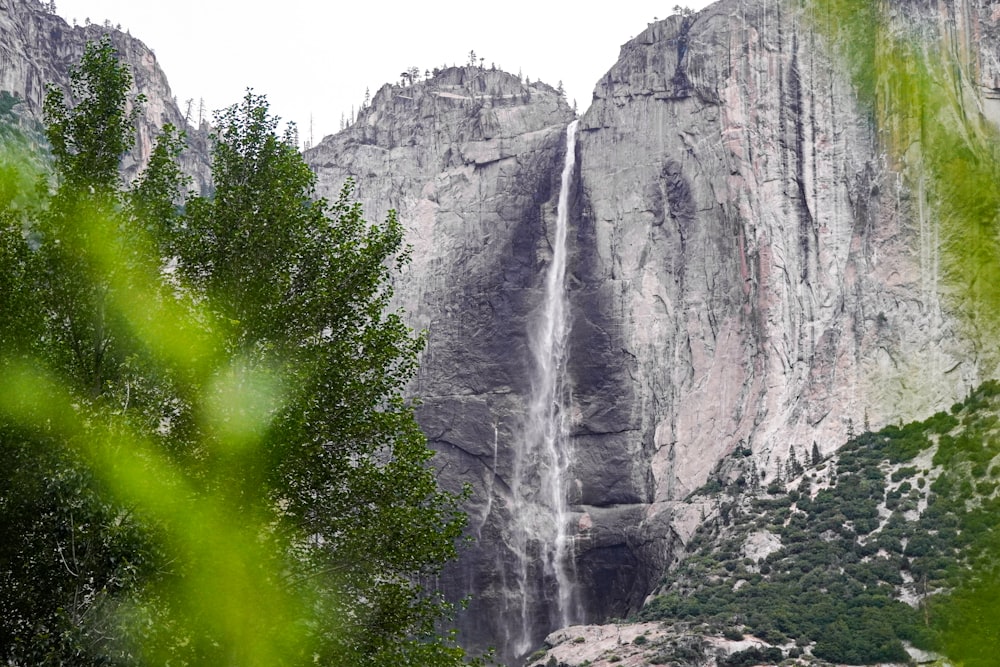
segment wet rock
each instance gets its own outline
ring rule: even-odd
[[[369,219],[382,219],[392,207],[406,228],[414,256],[396,285],[396,301],[413,327],[427,331],[427,345],[412,392],[422,400],[416,415],[436,451],[443,485],[456,491],[465,483],[472,483],[469,529],[476,541],[465,549],[459,563],[441,578],[454,600],[474,595],[461,621],[463,642],[474,649],[497,646],[505,660],[514,656],[505,648],[513,639],[511,617],[522,601],[514,583],[518,560],[512,545],[511,489],[514,446],[522,435],[532,376],[528,338],[545,289],[541,281],[551,253],[549,238],[554,222],[567,125],[573,112],[553,88],[540,83],[527,85],[511,74],[474,67],[448,68],[432,78],[407,87],[384,86],[355,124],[305,153],[318,175],[320,194],[334,197],[348,176],[357,180],[357,194]],[[551,625],[553,583],[538,560],[528,575],[536,591],[527,605],[538,642]]]

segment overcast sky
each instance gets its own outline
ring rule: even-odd
[[[373,93],[411,66],[427,69],[466,62],[470,50],[497,67],[554,85],[563,80],[569,101],[577,100],[581,113],[588,107],[595,83],[616,62],[621,44],[642,31],[655,18],[665,18],[678,3],[697,9],[709,4],[708,0],[627,1],[605,5],[603,12],[585,8],[584,4],[557,3],[540,0],[402,2],[286,0],[274,4],[229,0],[56,0],[57,12],[67,20],[118,23],[154,50],[183,112],[186,99],[203,100],[209,111],[238,102],[248,86],[268,97],[273,113],[298,124],[301,138],[308,141],[311,114],[315,142],[339,129],[341,115],[362,102],[367,88]]]

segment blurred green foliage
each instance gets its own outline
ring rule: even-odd
[[[867,109],[890,163],[904,174],[917,202],[913,213],[929,220],[937,235],[945,290],[965,322],[967,333],[979,344],[982,353],[996,363],[1000,358],[994,353],[1000,326],[1000,131],[981,111],[978,103],[976,50],[962,47],[962,40],[943,30],[948,20],[918,26],[912,19],[921,10],[866,0],[811,0],[806,6],[811,22],[849,73],[862,106]],[[950,11],[944,5],[938,11]]]
[[[964,321],[966,334],[974,341],[987,367],[1000,361],[996,351],[1000,321],[1000,130],[982,113],[977,86],[980,48],[968,48],[946,19],[919,26],[911,20],[920,8],[857,0],[813,0],[806,5],[813,23],[848,70],[862,104],[869,110],[882,145],[893,165],[901,170],[917,200],[916,213],[928,220],[938,237],[944,292]],[[933,463],[947,471],[934,483],[941,498],[968,497],[974,488],[984,503],[963,517],[965,527],[953,532],[961,548],[984,539],[984,529],[995,524],[995,516],[981,510],[991,505],[992,481],[981,481],[997,453],[992,425],[997,415],[969,405],[966,418],[982,423],[965,423],[957,436],[948,433],[955,425],[942,413],[932,431],[941,435]],[[1000,639],[986,620],[1000,614],[1000,601],[988,582],[995,579],[993,550],[976,548],[987,555],[972,560],[962,578],[952,578],[954,594],[938,604],[938,645],[953,659],[968,665],[992,665],[1000,647]],[[891,436],[911,445],[893,453],[906,458],[920,443],[897,432]],[[988,400],[992,387],[976,392],[981,400]],[[952,12],[951,5],[940,5],[934,12]],[[957,503],[949,509],[962,513],[966,508]]]
[[[132,79],[107,40],[88,46],[68,93],[50,88],[44,108],[54,168],[8,141],[0,168],[0,534],[0,661],[12,665],[124,665],[151,664],[258,665],[455,665],[465,660],[445,626],[453,609],[434,588],[434,577],[454,554],[464,521],[458,497],[438,489],[425,441],[402,394],[423,343],[389,308],[391,274],[407,258],[398,221],[369,225],[352,199],[349,182],[335,203],[315,198],[313,176],[261,97],[251,94],[217,116],[213,155],[214,193],[206,198],[189,193],[175,159],[184,142],[174,129],[165,127],[140,178],[127,186],[119,180],[119,160],[133,145],[141,98],[129,99]],[[0,99],[0,113],[11,112],[10,100]]]

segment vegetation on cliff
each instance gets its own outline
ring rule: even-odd
[[[213,155],[214,193],[208,197],[188,195],[175,159],[181,145],[177,132],[165,127],[144,173],[127,188],[119,182],[119,159],[134,143],[133,122],[143,100],[128,98],[132,79],[107,41],[91,45],[73,74],[70,95],[50,89],[45,111],[55,168],[48,175],[34,158],[5,156],[0,199],[0,493],[0,660],[7,664],[240,664],[452,665],[463,662],[463,653],[438,626],[453,611],[429,583],[454,552],[464,521],[456,496],[440,491],[428,462],[431,454],[402,394],[423,343],[388,308],[391,272],[407,259],[399,225],[391,214],[383,224],[367,224],[347,185],[335,202],[314,199],[312,176],[287,133],[281,136],[263,98],[251,94],[218,116]]]
[[[691,540],[685,560],[662,580],[658,595],[639,613],[639,619],[690,623],[710,632],[738,638],[745,633],[777,645],[793,645],[788,655],[807,654],[833,663],[862,664],[909,661],[903,643],[943,653],[967,665],[989,665],[1000,646],[989,622],[996,610],[996,571],[1000,561],[996,516],[1000,513],[1000,384],[988,381],[961,403],[926,420],[857,435],[829,458],[761,488],[751,467],[738,457],[722,463],[710,487],[720,489],[718,511]]]

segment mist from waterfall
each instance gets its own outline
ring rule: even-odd
[[[511,628],[512,648],[520,655],[531,649],[539,622],[554,627],[563,627],[579,621],[575,591],[575,573],[567,496],[570,460],[567,411],[570,397],[566,368],[569,327],[566,275],[570,185],[575,167],[575,146],[578,121],[573,121],[566,130],[566,151],[558,200],[556,229],[552,242],[552,258],[546,275],[544,300],[529,337],[534,366],[532,389],[522,438],[516,447],[511,489],[515,521],[512,530],[512,542],[518,558],[517,581],[520,588],[520,604],[518,628]],[[547,618],[538,618],[535,614],[536,605],[548,610]],[[552,602],[544,603],[538,598],[550,598]]]

